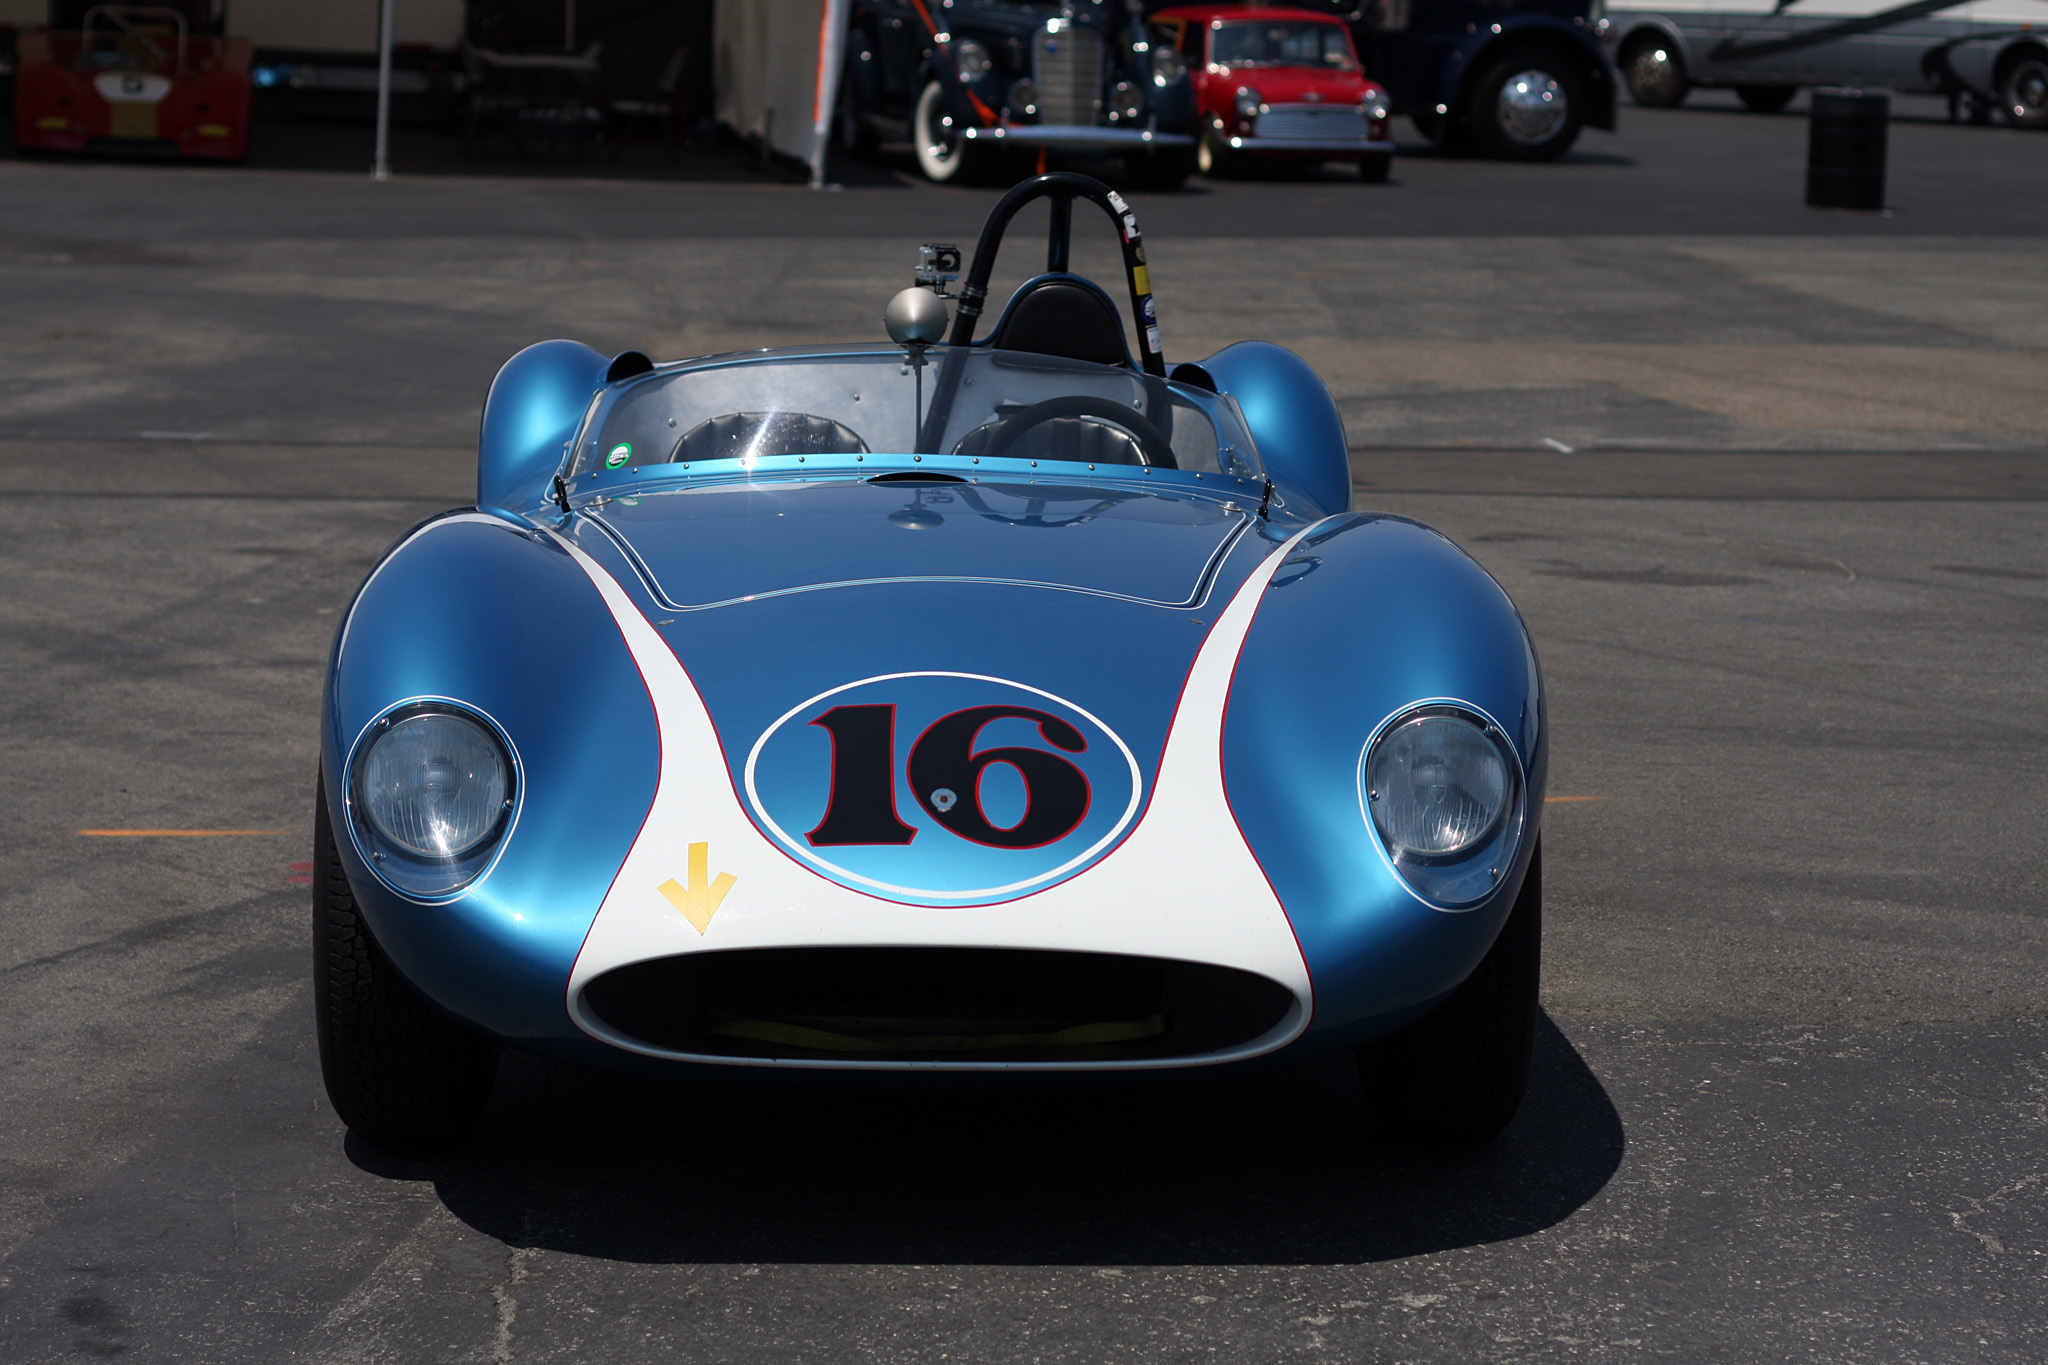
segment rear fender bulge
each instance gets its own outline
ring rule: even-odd
[[[1469,974],[1494,939],[1514,898],[1539,832],[1547,752],[1540,670],[1515,606],[1485,570],[1435,531],[1401,517],[1357,514],[1322,526],[1291,551],[1265,595],[1234,675],[1223,741],[1225,777],[1232,813],[1288,915],[1317,988],[1316,1028],[1371,1033],[1443,995]],[[1361,808],[1358,776],[1366,742],[1385,721],[1413,703],[1458,701],[1495,719],[1507,733],[1524,770],[1527,826],[1493,894],[1469,911],[1445,912],[1423,902],[1389,865]]]
[[[564,467],[569,447],[594,393],[604,386],[610,359],[580,342],[556,339],[530,345],[509,359],[494,378],[484,408],[479,439],[477,500],[480,506],[526,511],[543,505],[551,478]]]
[[[1271,475],[1302,490],[1316,505],[1303,515],[1328,515],[1352,509],[1352,478],[1342,417],[1325,384],[1308,363],[1284,347],[1264,342],[1242,342],[1231,345],[1198,363],[1219,389],[1237,402],[1249,426],[1262,462]]]
[[[493,720],[513,749],[521,779],[515,814],[500,855],[477,880],[443,902],[426,905],[383,884],[345,833],[337,841],[354,891],[376,939],[407,978],[449,1012],[500,1037],[569,1036],[561,995],[577,951],[651,804],[659,773],[659,736],[645,685],[604,603],[578,565],[544,534],[497,516],[466,511],[425,522],[384,559],[358,593],[338,637],[323,706],[322,752],[330,809],[343,818],[348,759],[368,728],[391,707],[420,699],[444,699]]]

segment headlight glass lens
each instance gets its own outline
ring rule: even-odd
[[[1245,86],[1238,89],[1235,95],[1234,108],[1240,118],[1247,120],[1255,118],[1260,112],[1263,102],[1262,94],[1255,87]]]
[[[359,769],[357,800],[370,828],[400,851],[420,859],[439,862],[454,861],[474,852],[498,831],[507,814],[512,778],[509,764],[497,740],[481,726],[465,717],[445,712],[423,712],[395,722],[373,739]]]
[[[1150,53],[1150,62],[1152,77],[1156,84],[1163,86],[1171,84],[1184,76],[1187,68],[1183,54],[1173,47],[1162,43],[1154,43]]]
[[[972,39],[958,39],[952,45],[956,68],[963,79],[968,80],[976,79],[991,69],[992,59],[986,45]]]
[[[1008,107],[1013,117],[1035,116],[1038,112],[1038,89],[1029,79],[1020,79],[1011,86],[1008,97]]]
[[[1119,81],[1113,89],[1110,102],[1112,119],[1127,122],[1139,118],[1144,110],[1144,98],[1137,87],[1128,81]]]
[[[1453,856],[1475,847],[1499,823],[1512,793],[1509,765],[1499,749],[1475,724],[1450,714],[1416,716],[1395,726],[1381,737],[1367,765],[1368,803],[1375,823],[1390,850],[1435,858]]]

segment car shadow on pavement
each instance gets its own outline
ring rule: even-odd
[[[1495,1143],[1474,1153],[1418,1155],[1373,1145],[1348,1059],[1254,1075],[1141,1085],[895,1089],[642,1081],[513,1059],[504,1066],[486,1137],[467,1153],[427,1161],[398,1160],[350,1139],[349,1157],[371,1174],[433,1182],[445,1206],[468,1225],[511,1244],[642,1263],[1300,1264],[1369,1262],[1524,1236],[1563,1220],[1602,1189],[1621,1161],[1625,1136],[1614,1105],[1581,1056],[1546,1016],[1539,1031],[1533,1087],[1517,1119]]]

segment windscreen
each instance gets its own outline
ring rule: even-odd
[[[1122,368],[1019,352],[939,347],[915,357],[902,351],[750,356],[658,371],[601,398],[577,452],[574,472],[725,460],[758,461],[826,455],[919,453],[1108,465],[1145,465],[1258,478],[1255,450],[1230,399]]]
[[[1355,68],[1345,30],[1335,25],[1305,22],[1238,22],[1224,24],[1213,32],[1211,62],[1232,67],[1303,66],[1345,71]]]

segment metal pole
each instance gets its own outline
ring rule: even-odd
[[[379,65],[375,157],[372,175],[374,180],[383,181],[389,178],[388,154],[392,57],[394,26],[395,0],[382,0],[379,42]]]

